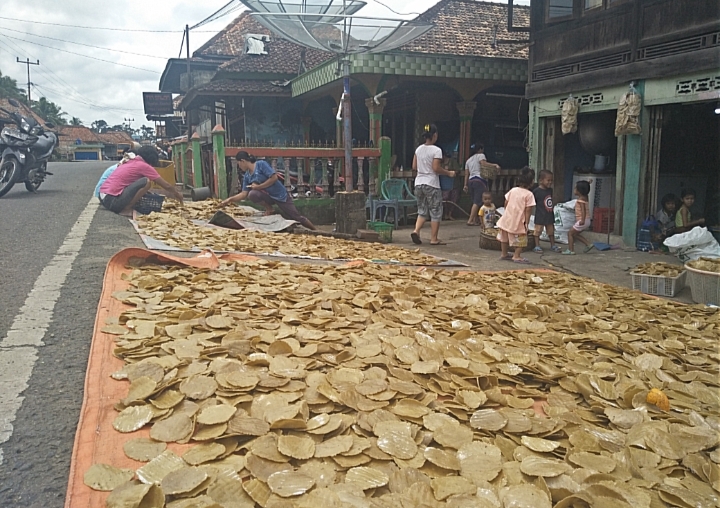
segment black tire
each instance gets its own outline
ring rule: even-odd
[[[20,170],[19,163],[14,157],[10,157],[1,161],[0,162],[0,198],[6,194],[11,190],[15,183],[15,181]]]

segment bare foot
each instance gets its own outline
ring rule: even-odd
[[[273,209],[266,209],[265,213],[264,211],[264,216],[270,216],[275,214]]]

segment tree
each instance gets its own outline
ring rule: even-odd
[[[32,110],[44,119],[57,125],[65,125],[69,122],[63,117],[67,115],[67,113],[63,111],[60,106],[51,101],[48,101],[45,97],[41,97],[38,101],[33,101]]]
[[[111,128],[110,127],[105,120],[97,120],[91,123],[91,129],[97,133],[101,133]]]
[[[140,129],[143,139],[144,139],[148,140],[153,138],[154,136],[154,128],[143,125]]]
[[[25,101],[26,99],[25,91],[19,87],[16,80],[8,76],[3,76],[1,71],[0,73],[0,98],[12,98],[20,100]]]
[[[83,124],[82,120],[77,117],[72,117],[72,118],[69,123],[73,126],[82,126]]]

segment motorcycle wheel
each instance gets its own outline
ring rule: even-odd
[[[47,164],[45,164],[40,168],[39,173],[35,171],[34,175],[35,175],[33,179],[28,179],[24,182],[26,189],[30,192],[36,192],[44,180],[45,173],[47,169]]]
[[[20,170],[18,161],[13,158],[7,158],[0,161],[0,197],[1,197],[8,193],[12,188],[14,186],[16,177]]]

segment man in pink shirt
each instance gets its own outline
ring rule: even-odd
[[[100,187],[100,200],[105,208],[121,215],[131,216],[133,208],[149,190],[153,181],[166,191],[168,196],[183,203],[183,196],[174,186],[163,180],[153,166],[157,166],[159,159],[156,149],[151,146],[145,146],[136,151],[135,158],[119,166]]]

